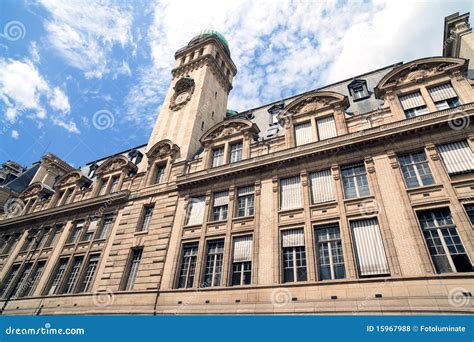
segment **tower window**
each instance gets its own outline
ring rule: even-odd
[[[199,56],[202,56],[204,51],[204,50],[202,47],[199,51]]]
[[[213,112],[212,111],[211,118],[214,119],[214,117],[215,113]]]
[[[204,128],[204,121],[202,121],[201,124],[201,130],[205,129]]]
[[[215,95],[215,100],[217,97],[217,90],[214,95]]]
[[[194,53],[195,52],[191,53],[189,61],[190,60],[191,62],[194,58]]]

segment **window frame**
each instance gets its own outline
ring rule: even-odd
[[[429,161],[426,155],[425,151],[421,151],[417,152],[412,152],[400,155],[397,155],[397,159],[405,186],[407,189],[411,189],[420,187],[424,187],[436,184],[436,182],[430,166]],[[428,184],[424,184],[423,180],[418,167],[420,164],[425,170],[425,165],[431,177],[432,183]],[[409,166],[412,169],[407,171],[414,174],[418,184],[415,186],[409,186],[404,168],[408,169]],[[419,161],[415,161],[414,156],[422,154],[423,154],[425,160]],[[406,164],[402,164],[402,158],[405,158],[408,157],[410,162]],[[426,172],[425,177],[429,174]]]

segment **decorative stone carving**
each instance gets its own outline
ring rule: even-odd
[[[125,168],[129,170],[129,171],[137,169],[136,165],[129,161],[125,156],[120,155],[118,156],[112,157],[107,160],[102,164],[99,166],[96,172],[97,175],[104,174],[119,170],[121,171]]]
[[[173,160],[176,158],[180,150],[178,146],[169,140],[165,139],[157,142],[146,154],[148,158],[149,162],[153,161],[157,159],[161,159],[169,157]]]
[[[201,139],[201,143],[206,146],[207,145],[215,140],[225,138],[237,134],[241,134],[244,136],[250,136],[257,137],[259,132],[258,128],[255,124],[250,121],[246,119],[239,118],[237,119],[233,119],[227,120],[216,125],[206,132]]]
[[[195,88],[195,82],[191,77],[187,76],[182,78],[178,80],[174,88],[174,93],[172,97],[170,102],[170,106],[169,106],[171,110],[176,111],[180,109],[190,100]]]

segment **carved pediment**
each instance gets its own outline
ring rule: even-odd
[[[253,136],[257,136],[260,131],[256,125],[252,122],[248,120],[244,119],[230,119],[222,122],[214,126],[204,134],[201,140],[202,143],[225,138],[233,135],[240,134],[249,133],[253,135]]]
[[[96,174],[98,175],[126,169],[129,171],[135,170],[137,169],[136,165],[129,161],[125,156],[119,155],[120,156],[115,156],[108,159],[97,168]]]
[[[335,92],[329,91],[316,91],[300,97],[296,99],[287,106],[278,116],[280,120],[286,117],[291,116],[298,114],[302,114],[309,113],[328,107],[338,105],[343,108],[347,108],[349,104],[347,97],[341,94]]]
[[[86,177],[79,171],[78,170],[74,170],[74,171],[68,173],[64,175],[55,182],[54,188],[56,189],[64,187],[71,186],[78,184],[90,183],[90,180]]]
[[[52,189],[45,185],[39,182],[35,182],[35,183],[30,184],[20,195],[21,198],[25,198],[38,195],[41,194],[51,194],[55,192]]]
[[[433,57],[416,60],[400,66],[394,69],[383,77],[376,87],[375,92],[376,97],[381,98],[387,90],[395,87],[407,85],[416,82],[421,82],[430,78],[448,71],[451,72],[457,70],[467,70],[467,60],[459,58]]]
[[[178,146],[167,139],[163,139],[165,140],[158,141],[155,145],[154,144],[146,154],[149,160],[152,160],[165,158],[170,157],[171,157],[173,161],[177,156],[180,150]]]

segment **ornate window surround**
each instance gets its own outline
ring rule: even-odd
[[[156,173],[159,167],[165,166],[165,169],[162,183],[167,183],[169,179],[171,170],[171,165],[179,155],[180,147],[168,139],[164,139],[159,141],[154,145],[150,149],[146,154],[148,161],[148,166],[146,172],[145,182],[145,186],[150,186],[154,185],[154,181],[156,177]]]
[[[337,135],[342,135],[348,132],[347,126],[345,120],[345,110],[349,105],[349,100],[346,96],[336,92],[328,91],[313,91],[296,99],[287,105],[285,109],[277,115],[280,124],[285,130],[285,138],[287,148],[296,146],[296,141],[295,137],[294,126],[298,124],[310,121],[312,136],[314,142],[318,141],[316,124],[316,120],[333,115],[336,125]]]
[[[91,180],[83,175],[80,171],[74,170],[64,175],[57,180],[53,188],[55,192],[52,198],[50,203],[50,207],[61,205],[65,202],[68,191],[72,191],[71,196],[73,202],[76,195],[84,185],[89,185],[91,182]]]
[[[109,192],[112,185],[112,180],[114,176],[119,176],[119,181],[117,187],[117,191],[121,190],[125,177],[126,177],[133,172],[136,172],[137,166],[129,160],[126,156],[119,155],[117,156],[111,157],[101,164],[96,170],[95,174],[97,181],[93,191],[93,197],[99,196],[97,195],[101,187],[102,181],[103,179],[107,178],[107,184],[105,189],[105,193]]]
[[[255,124],[249,120],[241,118],[235,118],[226,120],[217,124],[212,127],[201,137],[200,141],[204,147],[204,153],[203,162],[204,168],[208,168],[212,167],[212,150],[218,147],[224,147],[224,165],[230,163],[230,145],[241,142],[243,146],[242,159],[246,159],[250,158],[250,145],[252,141],[257,139],[260,131],[256,124]]]

